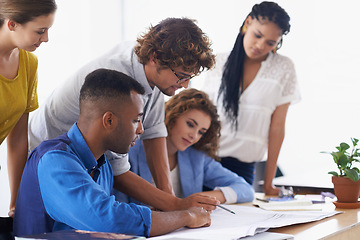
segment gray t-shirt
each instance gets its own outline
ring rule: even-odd
[[[79,115],[79,98],[80,90],[87,75],[96,69],[103,68],[116,70],[132,77],[137,81],[145,88],[144,103],[144,111],[143,122],[144,132],[139,139],[149,139],[163,137],[167,137],[167,131],[164,122],[164,95],[157,87],[151,88],[146,78],[143,65],[139,62],[137,57],[134,52],[135,42],[123,42],[99,58],[94,60],[87,64],[74,74],[65,82],[57,88],[52,93],[43,104],[41,104],[38,110],[31,114],[29,122],[29,145],[31,151],[43,141],[54,138],[62,134],[67,132],[78,119]],[[129,170],[130,166],[128,159],[127,154],[118,154],[108,151],[106,154],[113,167],[114,175],[119,175]]]

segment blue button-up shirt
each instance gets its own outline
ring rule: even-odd
[[[43,142],[31,153],[25,167],[18,194],[14,224],[14,234],[18,236],[69,229],[77,229],[93,231],[111,232],[146,236],[150,234],[151,212],[149,208],[133,204],[119,203],[110,194],[113,184],[113,176],[111,167],[104,154],[97,162],[90,150],[76,124],[66,133],[55,139]],[[89,174],[95,170],[94,180]]]

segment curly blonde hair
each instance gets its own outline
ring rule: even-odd
[[[176,119],[181,115],[190,110],[197,109],[202,111],[210,116],[211,120],[211,124],[209,128],[196,144],[193,145],[194,148],[204,152],[213,158],[219,160],[217,156],[217,150],[218,152],[220,134],[221,126],[218,113],[216,108],[205,92],[192,88],[184,90],[170,98],[165,104],[165,123],[168,131],[172,128],[175,123]]]
[[[184,18],[167,18],[155,26],[150,26],[147,33],[145,33],[136,39],[138,43],[135,47],[135,54],[138,56],[140,63],[145,64],[150,60],[150,56],[156,59],[161,67],[171,67],[169,68],[183,67],[185,71],[192,72],[199,74],[204,70],[210,69],[214,66],[215,60],[215,56],[211,47],[211,43],[209,39],[195,23],[195,20]]]

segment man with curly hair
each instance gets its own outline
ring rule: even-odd
[[[193,20],[186,18],[167,18],[155,26],[151,26],[148,31],[138,38],[136,42],[127,42],[121,43],[101,57],[90,62],[73,75],[61,86],[57,88],[32,116],[29,125],[29,134],[30,150],[32,150],[43,141],[54,138],[68,131],[77,119],[79,115],[79,106],[78,101],[80,90],[86,76],[95,69],[104,68],[114,70],[125,73],[136,80],[145,88],[143,125],[144,129],[141,139],[143,143],[148,164],[158,189],[131,172],[127,155],[121,155],[107,151],[107,156],[111,163],[114,174],[114,188],[142,202],[164,211],[180,209],[185,209],[193,205],[204,207],[209,210],[215,209],[209,204],[218,205],[217,199],[194,196],[184,199],[176,198],[173,194],[167,157],[166,142],[167,131],[164,122],[164,94],[170,96],[174,95],[176,90],[188,86],[190,79],[213,66],[216,59],[212,52],[211,44],[208,38],[196,24]]]

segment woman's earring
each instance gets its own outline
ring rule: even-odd
[[[271,51],[274,53],[278,52],[277,51],[277,47],[276,47]]]
[[[247,30],[247,28],[248,27],[244,26],[242,28],[241,34],[242,33],[243,36]]]

